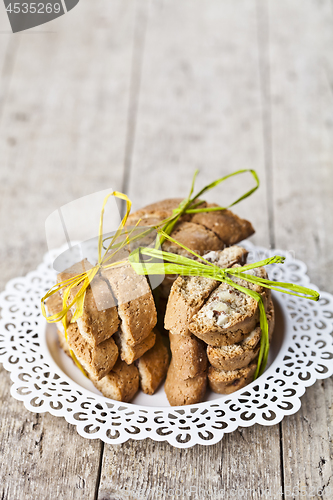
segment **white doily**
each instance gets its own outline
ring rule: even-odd
[[[149,437],[157,441],[167,441],[174,446],[184,448],[198,444],[209,445],[220,441],[225,433],[233,432],[238,426],[250,426],[254,424],[273,425],[281,421],[283,417],[297,412],[301,405],[300,398],[308,387],[318,379],[323,379],[333,375],[333,296],[323,291],[318,302],[274,292],[273,297],[276,310],[276,327],[270,354],[269,366],[261,377],[246,387],[228,396],[209,394],[207,402],[183,407],[168,407],[162,387],[155,396],[147,396],[142,393],[132,404],[113,401],[102,396],[79,372],[70,359],[61,353],[55,338],[55,330],[47,324],[40,311],[40,299],[55,282],[55,272],[52,267],[53,259],[59,252],[45,254],[44,262],[37,269],[26,276],[10,280],[0,298],[1,315],[0,326],[0,359],[6,370],[10,371],[13,383],[11,393],[13,397],[24,402],[26,409],[35,412],[49,412],[53,415],[64,417],[70,423],[76,425],[79,434],[90,439],[100,439],[107,443],[122,443],[130,438],[139,440]],[[301,284],[316,289],[309,281],[304,263],[294,259],[284,251],[255,247],[248,242],[243,242],[250,252],[250,261],[256,261],[277,254],[286,256],[285,264],[268,266],[270,278]]]

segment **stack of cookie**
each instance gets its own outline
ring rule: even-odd
[[[107,397],[121,401],[130,401],[140,388],[147,394],[153,394],[166,375],[169,362],[168,350],[155,326],[157,321],[156,309],[150,288],[145,277],[137,275],[128,264],[122,267],[106,270],[96,276],[86,291],[82,316],[75,322],[71,324],[72,312],[68,313],[67,342],[61,322],[57,324],[60,344],[69,356],[71,350],[95,386]],[[92,268],[90,263],[85,259],[58,275],[58,283]],[[46,305],[50,316],[62,311],[63,301],[59,292],[49,298]],[[70,303],[81,285],[71,290],[69,298]]]
[[[209,385],[214,392],[225,394],[229,394],[243,387],[252,381],[257,367],[257,360],[260,347],[261,329],[258,324],[240,343],[220,346],[207,345],[207,355],[210,365],[208,373]],[[266,310],[266,314],[269,328],[269,338],[271,341],[274,328],[274,308],[272,300],[269,300]]]
[[[146,394],[153,394],[166,376],[165,390],[171,406],[196,403],[203,400],[207,384],[216,392],[227,393],[242,387],[252,379],[256,364],[260,343],[259,311],[256,301],[250,297],[223,283],[201,277],[188,277],[166,276],[159,288],[159,311],[165,320],[164,325],[169,334],[172,359],[169,367],[169,351],[156,327],[157,319],[156,306],[146,277],[137,275],[129,264],[101,270],[86,291],[82,316],[71,324],[73,310],[68,313],[67,341],[61,323],[57,323],[60,344],[68,355],[72,351],[96,387],[107,397],[125,402],[132,399],[140,387]],[[171,236],[188,248],[223,268],[246,264],[247,250],[234,245],[254,233],[251,223],[239,217],[229,210],[217,211],[183,215],[173,229]],[[155,226],[172,215],[173,211],[181,203],[182,199],[168,199],[147,206],[128,216],[126,226],[135,226],[139,221],[139,226]],[[274,323],[274,311],[268,291],[237,278],[233,278],[242,285],[257,291],[263,296],[271,331]],[[91,264],[85,259],[58,275],[58,283],[93,268]],[[58,293],[50,297],[46,303],[50,316],[62,310],[62,296]],[[163,250],[193,258],[193,254],[166,239],[162,246]],[[126,260],[131,249],[125,248],[111,260]],[[71,291],[68,302],[72,302],[81,285]],[[198,200],[198,207],[217,207]],[[146,238],[145,244],[153,243],[154,233]],[[260,268],[253,271],[266,278],[265,271]]]
[[[165,315],[165,327],[170,333],[170,343],[172,358],[165,385],[165,391],[171,405],[182,405],[200,402],[204,397],[207,381],[213,391],[224,394],[230,393],[244,386],[252,380],[256,368],[261,336],[261,330],[259,324],[259,307],[255,299],[229,285],[208,278],[179,276],[172,286]],[[206,259],[223,268],[234,267],[244,265],[248,252],[241,247],[233,246],[220,251],[214,251],[205,255]],[[274,310],[269,289],[248,282],[232,275],[234,282],[257,292],[262,296],[269,323],[270,337],[274,326]],[[267,278],[265,268],[257,268],[250,272],[260,277]]]
[[[219,211],[206,212],[191,214],[184,214],[179,220],[171,233],[172,237],[191,250],[201,255],[205,254],[209,251],[221,250],[228,246],[231,246],[252,235],[254,230],[250,222],[240,218],[230,210],[217,210]],[[183,200],[179,198],[173,198],[160,201],[142,208],[129,215],[127,222],[127,226],[133,226],[139,222],[139,226],[152,226],[157,225],[170,216]],[[188,257],[193,259],[193,255],[171,241],[166,240],[162,246],[163,250]],[[167,299],[172,285],[176,277],[166,276],[159,290],[161,294],[162,299]],[[203,201],[197,208],[212,207],[216,207],[219,205],[213,204],[209,204]]]

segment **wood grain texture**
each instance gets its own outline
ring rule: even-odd
[[[129,95],[136,10],[135,1],[102,1],[97,10],[93,3],[81,2],[72,12],[52,23],[52,31],[45,33],[46,27],[13,36],[16,44],[7,47],[2,58],[3,74],[0,84],[0,96],[6,96],[1,109],[0,136],[0,289],[4,289],[7,279],[24,274],[37,266],[46,250],[44,222],[47,216],[61,205],[83,195],[109,187],[121,190],[123,181]],[[9,374],[1,368],[0,375],[0,446],[1,452],[0,499],[75,498],[94,499],[98,480],[102,443],[94,440],[88,442],[62,419],[46,414],[35,415],[27,411],[22,404],[11,397],[9,391],[11,384]]]
[[[11,36],[7,20],[0,19],[0,242],[0,290],[7,280],[35,268],[45,251],[44,222],[48,214],[66,202],[109,186],[127,191],[136,208],[160,198],[186,195],[194,168],[200,168],[199,187],[221,175],[240,168],[256,168],[262,181],[260,191],[236,207],[235,212],[250,219],[257,230],[253,243],[289,249],[308,264],[311,280],[323,289],[332,292],[332,205],[333,9],[330,0],[269,0],[200,0],[136,2],[132,0],[100,0],[97,10],[95,2],[81,2],[74,10],[46,27]],[[332,379],[317,383],[303,395],[301,411],[274,427],[256,426],[234,432],[214,446],[180,450],[149,440],[112,446],[82,439],[71,424],[48,414],[32,414],[8,394],[11,383],[8,373],[0,367],[0,499],[84,498],[106,500],[173,498],[218,498],[230,498],[233,493],[247,500],[270,498],[289,498],[331,498],[333,443]],[[224,204],[232,200],[248,186],[244,177],[237,187],[236,182],[212,192],[208,199]]]
[[[188,193],[193,173],[197,167],[201,171],[197,183],[197,189],[217,178],[241,168],[256,168],[262,182],[260,191],[235,207],[235,212],[241,216],[251,213],[251,219],[257,232],[253,240],[268,246],[268,227],[264,154],[263,131],[257,31],[256,6],[254,1],[223,1],[223,6],[214,0],[194,2],[186,1],[152,2],[146,39],[138,112],[136,136],[129,187],[129,194],[135,207],[164,197],[183,196]],[[206,199],[225,205],[236,199],[237,195],[244,192],[251,181],[250,177],[239,178],[224,184],[207,194]]]
[[[12,277],[27,271],[22,265],[26,258],[33,258],[36,265],[40,260],[41,253],[46,250],[44,225],[46,217],[58,207],[76,198],[105,188],[122,189],[127,127],[127,116],[130,82],[135,14],[135,2],[103,1],[97,10],[93,5],[79,5],[70,13],[57,20],[54,32],[34,34],[17,34],[18,45],[0,125],[0,224],[2,228],[2,237],[0,245],[1,275],[5,282]],[[75,13],[75,22],[71,17]]]
[[[69,498],[93,500],[95,495],[102,444],[98,441],[87,441],[78,434],[74,426],[66,423],[64,419],[55,417],[49,414],[34,414],[24,409],[23,403],[17,401],[10,396],[10,382],[8,374],[0,366],[0,390],[1,412],[0,428],[1,438],[0,444],[1,458],[0,489],[2,499],[31,499],[54,498],[65,500]]]
[[[274,194],[274,230],[277,247],[292,251],[296,257],[307,262],[310,279],[322,289],[332,293],[333,288],[331,279],[333,268],[332,251],[333,218],[332,178],[333,126],[332,116],[333,106],[332,82],[333,74],[332,60],[333,38],[332,30],[333,18],[332,3],[328,1],[319,2],[311,1],[304,2],[301,9],[298,1],[282,2],[271,1],[268,8],[270,48],[270,100],[272,123],[272,138]],[[333,383],[331,378],[308,389],[302,399],[302,409],[295,415],[281,422],[285,497],[298,497],[330,499],[333,495],[332,438],[333,429],[332,408],[332,391]]]
[[[284,477],[284,491],[287,498],[289,490],[296,499],[302,495],[306,498],[317,498],[330,500],[332,496],[332,480],[333,476],[332,457],[332,380],[328,379],[324,382],[317,382],[311,387],[307,389],[306,393],[302,398],[302,406],[299,412],[295,415],[282,421],[282,434]],[[331,398],[328,402],[328,395]]]
[[[198,446],[183,450],[173,448],[167,443],[156,443],[149,439],[142,442],[130,441],[122,445],[114,446],[105,446],[104,450],[102,472],[98,500],[118,500],[122,499],[151,500],[169,498],[189,498],[193,499],[216,498],[238,498],[259,499],[263,498],[263,492],[271,491],[270,498],[280,498],[281,487],[279,475],[279,461],[272,456],[272,448],[274,444],[274,428],[256,426],[249,429],[240,429],[229,435],[225,435],[221,442],[213,446]]]
[[[218,2],[153,2],[150,9],[144,53],[134,147],[129,180],[129,195],[136,207],[164,197],[183,196],[188,192],[194,169],[201,168],[197,187],[239,168],[256,168],[262,181],[261,191],[235,208],[236,213],[245,216],[251,213],[251,220],[257,230],[256,242],[269,246],[265,169],[262,96],[259,60],[257,11],[255,2],[223,2],[223,10]],[[132,441],[116,447],[105,445],[99,496],[99,500],[124,499],[154,499],[159,492],[161,498],[171,498],[179,493],[181,498],[207,499],[209,492],[228,496],[232,489],[247,498],[260,499],[264,489],[279,495],[281,486],[279,426],[264,428],[256,426],[225,436],[221,443],[209,447],[197,446],[188,450],[176,450],[166,443]],[[236,198],[238,193],[246,191],[250,179],[244,177],[228,186],[215,190],[207,198],[225,204]]]
[[[332,169],[333,165],[333,95],[331,85],[333,78],[333,64],[330,56],[333,46],[333,35],[331,27],[333,22],[332,2],[328,1],[318,2],[308,0],[300,10],[297,1],[279,3],[272,1],[269,8],[270,26],[271,102],[272,112],[274,201],[275,211],[275,230],[278,246],[295,252],[295,256],[307,262],[310,276],[319,287],[332,293],[333,285],[329,277],[333,271],[333,261],[331,249],[333,221],[331,215],[333,211],[332,191],[333,187]]]

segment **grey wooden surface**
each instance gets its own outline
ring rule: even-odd
[[[253,243],[290,250],[307,263],[311,280],[322,289],[333,293],[332,279],[333,145],[333,3],[328,0],[182,0],[103,0],[92,2],[82,0],[70,13],[49,24],[12,36],[4,9],[0,6],[0,290],[12,278],[36,268],[46,250],[44,221],[54,209],[78,197],[109,187],[127,192],[136,208],[162,197],[186,195],[194,168],[201,168],[198,186],[239,168],[256,168],[261,178],[260,191],[236,207],[237,214],[250,218],[256,228]],[[102,500],[176,498],[175,488],[180,488],[178,498],[207,498],[212,487],[225,492],[223,498],[265,498],[265,491],[270,490],[269,498],[331,498],[332,480],[333,379],[315,383],[302,398],[302,410],[275,426],[240,429],[213,446],[180,450],[148,440],[113,446],[83,439],[62,419],[47,414],[33,415],[10,396],[10,376],[0,367],[0,499],[97,499]],[[225,204],[246,187],[245,177],[239,187],[232,183],[232,189],[219,188],[208,198]]]

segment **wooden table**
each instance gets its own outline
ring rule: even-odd
[[[240,168],[256,168],[262,183],[259,191],[236,207],[235,212],[250,219],[256,229],[253,243],[290,250],[308,265],[311,281],[332,294],[333,194],[333,5],[329,0],[167,0],[103,0],[92,2],[82,1],[70,13],[46,25],[13,36],[4,9],[0,6],[0,162],[1,290],[9,279],[35,269],[46,250],[44,223],[47,216],[58,207],[78,197],[109,187],[128,193],[135,208],[163,197],[186,196],[195,167],[201,170],[197,186]],[[10,395],[10,375],[0,367],[1,432],[0,499],[97,499],[101,500],[175,498],[174,488],[185,488],[178,498],[204,499],[213,486],[227,491],[223,498],[235,498],[242,487],[246,499],[277,498],[332,498],[328,486],[332,491],[333,379],[318,382],[303,395],[301,411],[272,427],[241,428],[213,446],[181,450],[149,440],[113,446],[80,437],[73,426],[48,414],[32,414]],[[249,177],[237,184],[219,188],[207,198],[225,205],[248,187]]]

